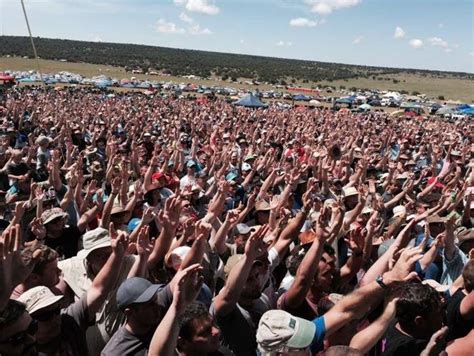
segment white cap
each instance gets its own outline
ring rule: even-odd
[[[393,209],[393,215],[394,217],[398,217],[403,215],[406,214],[406,208],[404,206],[398,205],[400,206],[395,206]]]
[[[285,347],[292,349],[304,349],[311,345],[315,335],[316,330],[316,326],[313,322],[300,318],[294,316],[282,310],[269,310],[264,314],[260,320],[256,336],[259,349],[263,352],[270,352],[277,351]]]

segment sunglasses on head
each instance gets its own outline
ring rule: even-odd
[[[47,321],[51,319],[55,316],[60,314],[60,306],[58,305],[55,309],[42,312],[38,313],[36,313],[33,315],[32,316],[35,320],[43,322]]]
[[[24,344],[26,337],[35,335],[38,329],[38,323],[36,320],[32,320],[27,329],[23,331],[21,331],[11,336],[7,339],[2,341],[0,341],[0,344],[10,344],[14,346],[18,346],[19,345]]]

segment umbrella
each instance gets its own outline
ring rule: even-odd
[[[320,106],[322,105],[321,102],[320,102],[317,100],[314,99],[309,101],[309,105],[316,106]]]

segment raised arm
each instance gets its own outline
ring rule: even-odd
[[[148,351],[148,355],[153,356],[174,356],[177,344],[179,331],[179,322],[180,318],[186,309],[196,298],[201,289],[202,281],[202,277],[199,277],[199,273],[202,269],[199,264],[195,264],[178,273],[176,287],[173,292],[173,300],[171,305],[164,317],[155,331]]]
[[[298,308],[304,300],[313,283],[314,277],[317,271],[319,262],[322,256],[324,244],[329,234],[326,219],[327,217],[325,213],[321,213],[318,220],[315,238],[310,248],[304,257],[297,271],[294,282],[288,291],[285,300],[285,307],[293,309]]]
[[[363,354],[367,354],[376,344],[383,336],[391,323],[395,320],[396,306],[397,298],[392,298],[387,304],[382,314],[373,322],[369,326],[364,329],[360,331],[351,339],[350,346],[352,348],[358,349]]]
[[[120,268],[128,246],[128,238],[127,234],[121,231],[117,233],[112,224],[110,224],[109,231],[111,240],[112,252],[105,264],[94,279],[91,286],[87,292],[87,303],[89,316],[95,319],[95,315],[101,307],[105,301],[107,296],[117,281],[118,275],[119,277]]]
[[[247,241],[244,254],[237,264],[233,267],[230,273],[225,285],[216,297],[214,301],[216,314],[222,316],[229,314],[235,307],[240,297],[243,288],[249,276],[254,260],[263,253],[266,248],[265,244],[263,240],[268,230],[267,226],[263,225],[254,233],[250,237]]]

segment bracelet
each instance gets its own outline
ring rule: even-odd
[[[383,277],[382,275],[378,275],[375,280],[379,285],[381,288],[387,290],[389,288],[383,281]]]

